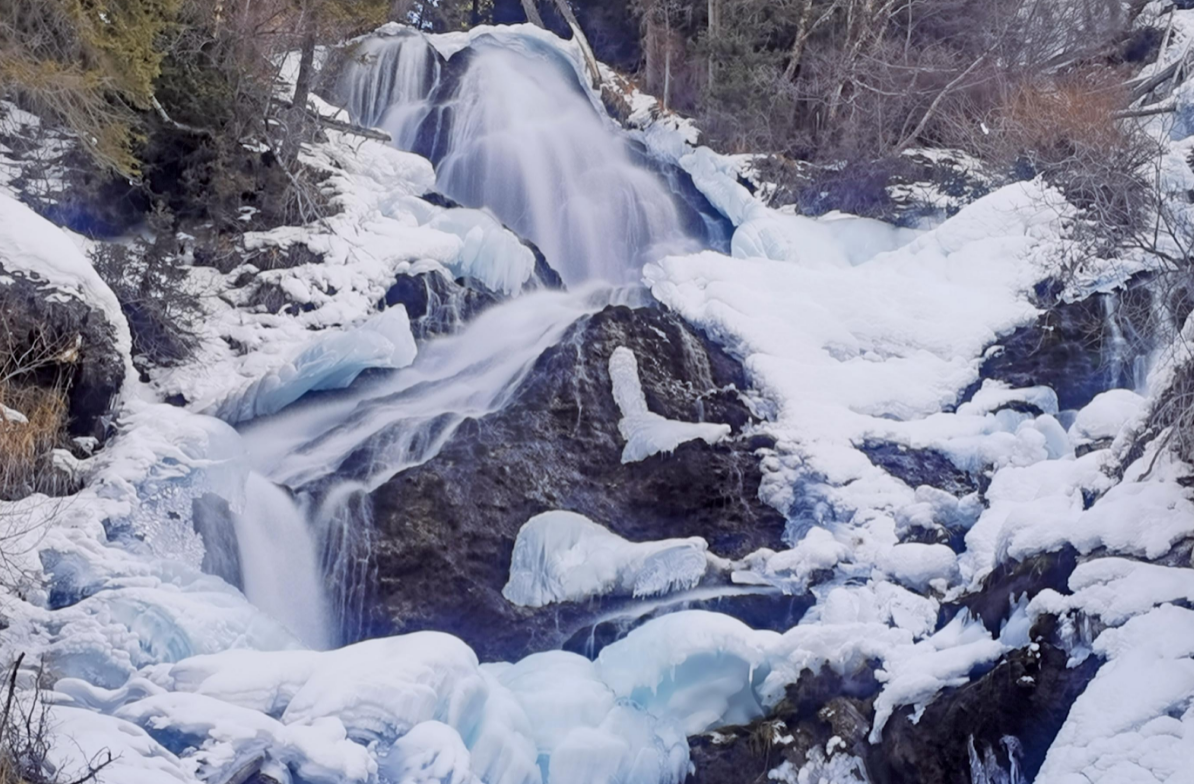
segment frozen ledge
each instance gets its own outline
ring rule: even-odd
[[[730,437],[730,425],[710,423],[693,423],[667,419],[649,411],[639,377],[636,357],[630,349],[619,345],[610,356],[609,365],[613,396],[622,414],[618,427],[626,442],[621,459],[622,464],[637,462],[661,452],[672,453],[680,444],[700,438],[711,445]]]

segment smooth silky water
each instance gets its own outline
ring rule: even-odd
[[[256,531],[241,539],[249,598],[278,617],[291,618],[301,611],[282,607],[287,601],[328,608],[311,616],[331,626],[325,633],[291,627],[309,644],[348,643],[367,633],[362,620],[370,602],[372,518],[368,494],[397,473],[432,459],[466,419],[480,417],[503,408],[543,351],[559,342],[572,323],[611,304],[644,304],[649,296],[637,283],[643,263],[669,253],[688,252],[706,245],[699,222],[658,173],[637,163],[628,138],[597,107],[578,81],[575,69],[544,43],[520,35],[501,42],[480,38],[447,68],[420,34],[368,38],[342,78],[340,93],[355,122],[387,128],[400,148],[433,153],[439,190],[466,206],[490,209],[504,224],[535,242],[567,284],[567,291],[537,290],[493,306],[457,333],[424,342],[412,367],[359,381],[348,391],[303,401],[283,413],[242,427],[254,467],[272,482],[295,491],[297,500],[283,490],[262,494],[287,507],[285,512],[258,512],[255,524],[281,530],[280,516],[302,513],[314,544],[285,568],[312,570],[307,580],[288,579],[270,564],[269,536]],[[294,590],[294,583],[329,585],[331,596],[311,598],[309,589]]]

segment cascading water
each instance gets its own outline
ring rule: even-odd
[[[364,46],[370,56],[349,66],[341,81],[341,92],[356,122],[379,126],[391,133],[398,147],[426,155],[436,163],[438,189],[466,206],[490,208],[507,226],[536,243],[569,286],[595,279],[617,284],[634,281],[644,261],[669,253],[695,250],[700,243],[693,235],[705,232],[704,221],[666,186],[657,174],[635,162],[628,139],[612,129],[578,79],[575,70],[555,50],[528,36],[498,41],[484,35],[441,67],[431,46],[420,35],[409,34],[372,40]]]
[[[316,543],[311,530],[305,523],[306,516],[299,502],[286,491],[254,471],[249,474],[245,490],[246,500],[244,507],[234,518],[245,595],[255,604],[278,620],[311,648],[321,649],[330,645],[328,613],[318,564]]]
[[[464,421],[501,410],[542,352],[558,342],[572,323],[613,303],[634,304],[645,295],[634,283],[643,263],[668,252],[694,249],[703,243],[703,224],[654,171],[635,162],[627,139],[599,112],[569,64],[556,51],[531,37],[515,36],[500,43],[483,37],[445,63],[421,35],[411,33],[365,40],[342,81],[341,97],[357,122],[389,128],[397,146],[419,151],[431,141],[440,189],[465,205],[489,209],[508,225],[537,243],[571,288],[567,291],[544,290],[517,296],[486,311],[459,332],[425,341],[413,366],[357,385],[342,394],[307,402],[243,429],[255,466],[271,480],[296,490],[320,544],[309,568],[327,584],[334,641],[350,642],[368,633],[369,586],[374,580],[370,536],[373,525],[370,492],[399,472],[433,458]],[[257,590],[268,610],[278,612],[269,593]],[[282,509],[281,491],[262,495]],[[258,574],[256,582],[281,577]]]

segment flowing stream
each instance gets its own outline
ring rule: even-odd
[[[433,458],[463,422],[502,409],[542,352],[560,341],[571,323],[610,304],[643,302],[646,294],[635,285],[643,262],[667,253],[695,250],[708,242],[700,216],[670,189],[666,179],[636,158],[628,138],[599,111],[581,85],[572,66],[542,43],[516,36],[509,41],[480,40],[445,63],[422,36],[408,34],[366,40],[363,56],[348,66],[340,89],[355,121],[388,128],[398,146],[428,154],[436,164],[439,190],[467,206],[490,209],[504,224],[537,243],[569,288],[565,291],[542,290],[518,296],[489,309],[456,334],[426,341],[412,367],[358,383],[344,393],[302,402],[283,413],[243,428],[255,468],[275,483],[296,490],[300,500],[292,502],[283,489],[264,494],[265,503],[289,504],[287,512],[257,515],[265,525],[301,507],[319,544],[318,558],[295,560],[287,568],[309,570],[314,579],[330,586],[331,630],[323,637],[341,643],[360,639],[373,576],[370,560],[372,519],[368,493],[401,471]],[[312,598],[259,563],[272,557],[258,535],[240,538],[245,574],[258,574],[245,584],[248,597],[285,619],[294,614],[277,605],[311,603]],[[320,640],[320,634],[298,632],[308,642]]]

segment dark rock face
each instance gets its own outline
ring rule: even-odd
[[[964,598],[957,607],[966,607],[974,617],[981,619],[988,631],[998,634],[1001,625],[1009,615],[1012,602],[1026,596],[1030,599],[1045,589],[1049,589],[1069,595],[1068,580],[1078,563],[1078,552],[1069,545],[1056,552],[1044,553],[1027,558],[1022,561],[1011,561],[1000,563],[984,581],[982,589]]]
[[[840,753],[849,753],[861,759],[868,745],[867,738],[873,716],[872,702],[877,686],[869,670],[859,673],[857,679],[847,680],[829,670],[812,673],[806,669],[798,683],[788,686],[785,696],[769,715],[748,725],[720,728],[714,732],[689,738],[690,757],[695,769],[687,780],[688,784],[739,784],[768,781],[768,772],[787,762],[797,769],[805,765],[812,753],[819,753],[834,735],[841,740]]]
[[[1076,699],[1096,673],[1098,661],[1092,657],[1076,668],[1067,668],[1067,653],[1045,641],[1009,653],[995,667],[965,686],[945,692],[927,706],[919,722],[912,722],[912,707],[900,708],[885,725],[881,742],[872,745],[867,738],[874,720],[873,699],[879,688],[867,669],[846,680],[827,670],[816,673],[806,671],[769,715],[746,726],[725,727],[690,739],[690,751],[695,770],[688,780],[691,784],[736,784],[766,780],[767,772],[788,761],[798,770],[815,750],[824,749],[833,735],[840,739],[835,748],[863,760],[866,778],[874,784],[958,784],[970,781],[970,744],[980,759],[989,756],[1006,772],[1010,766],[1005,738],[1015,739],[1012,745],[1023,780],[1031,781],[1042,765],[1046,753]]]
[[[1005,771],[1009,766],[1003,737],[1017,738],[1022,752],[1017,764],[1027,781],[1031,781],[1039,770],[1048,749],[1063,724],[1073,702],[1093,677],[1099,663],[1092,657],[1076,668],[1066,668],[1067,653],[1047,643],[1039,643],[1036,652],[1029,648],[1010,652],[994,669],[965,686],[942,695],[927,707],[918,724],[911,721],[911,708],[902,708],[886,723],[881,744],[871,748],[867,761],[873,784],[950,784],[968,780],[970,739],[981,758],[990,749]]]
[[[234,513],[225,499],[212,493],[206,493],[192,500],[192,527],[204,543],[204,555],[201,567],[204,573],[218,576],[239,589],[244,591],[243,571],[234,524]]]
[[[987,358],[980,368],[980,381],[989,378],[1003,381],[1014,387],[1049,386],[1057,393],[1061,410],[1080,409],[1099,393],[1112,388],[1131,388],[1135,386],[1135,360],[1153,349],[1149,321],[1153,316],[1152,295],[1146,278],[1135,278],[1123,291],[1096,294],[1077,302],[1052,302],[1034,324],[1019,328],[999,342],[1001,349]],[[1051,301],[1055,295],[1046,284],[1037,292],[1040,299]],[[979,387],[977,383],[967,396]]]
[[[453,333],[485,309],[501,300],[499,295],[491,291],[478,281],[463,279],[454,281],[436,271],[414,275],[400,275],[385,295],[380,307],[392,307],[400,304],[405,307],[415,338],[420,340],[434,336]]]
[[[36,371],[23,377],[22,381],[48,388],[64,383],[68,385],[69,431],[71,435],[105,438],[111,424],[110,411],[124,381],[125,365],[116,347],[114,330],[103,314],[79,298],[64,296],[56,288],[18,273],[0,278],[0,351],[10,355],[23,353],[37,343],[56,347],[64,353],[40,365]]]
[[[752,416],[736,392],[746,384],[740,366],[668,311],[611,307],[574,325],[560,344],[544,352],[503,411],[465,423],[435,459],[395,477],[372,494],[380,615],[371,624],[379,634],[434,628],[458,634],[485,659],[513,657],[559,645],[584,625],[585,608],[551,606],[535,612],[514,607],[502,597],[517,531],[533,515],[556,508],[582,513],[632,541],[700,535],[722,556],[740,556],[759,547],[777,545],[785,524],[781,515],[757,499],[761,475],[757,459],[740,435]],[[730,423],[736,438],[713,447],[699,440],[631,465],[621,464],[620,413],[612,397],[607,360],[618,345],[635,351],[649,409],[668,418]]]
[[[913,488],[928,485],[960,497],[985,488],[985,477],[976,477],[957,468],[944,453],[931,449],[914,449],[890,442],[869,440],[858,447],[872,463]]]

